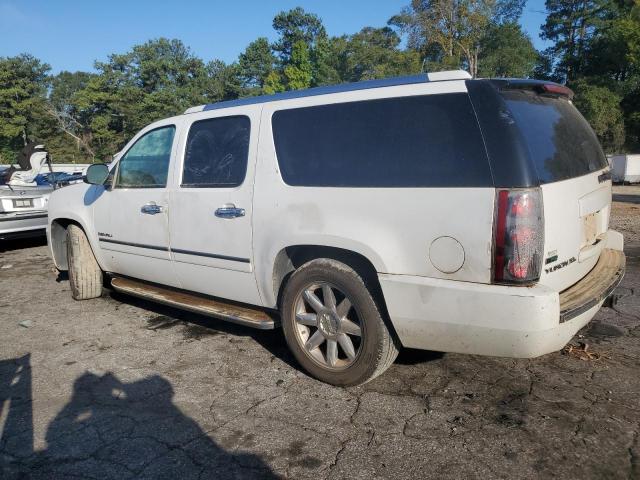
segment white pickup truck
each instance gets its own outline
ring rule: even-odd
[[[53,258],[59,270],[68,270],[74,299],[100,297],[104,278],[116,290],[262,329],[282,326],[287,343],[301,365],[313,376],[336,385],[353,385],[369,381],[392,364],[400,347],[500,356],[533,357],[561,349],[596,313],[624,275],[623,236],[608,228],[611,203],[611,182],[608,164],[591,128],[571,103],[571,91],[557,84],[527,80],[472,80],[465,72],[453,71],[311,89],[195,107],[181,115],[153,123],[134,136],[113,166],[92,165],[83,183],[54,192],[50,199],[48,234]]]

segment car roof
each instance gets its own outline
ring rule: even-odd
[[[233,107],[251,105],[284,100],[323,95],[369,89],[412,84],[456,80],[466,80],[472,78],[469,73],[463,70],[453,70],[440,72],[424,73],[415,75],[371,80],[318,87],[301,90],[296,90],[267,95],[249,97],[197,106],[188,109],[183,113],[187,114]]]

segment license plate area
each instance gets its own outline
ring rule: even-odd
[[[31,198],[27,198],[23,199],[13,199],[12,201],[14,209],[15,208],[33,208],[34,204],[33,203],[33,199]]]
[[[585,245],[590,245],[594,244],[599,233],[597,213],[593,213],[588,215],[584,219],[584,227],[585,241]]]

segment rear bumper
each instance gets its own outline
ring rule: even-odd
[[[391,320],[402,343],[406,347],[440,351],[523,358],[535,357],[561,349],[569,342],[576,332],[591,320],[607,297],[620,282],[624,273],[625,263],[624,253],[615,247],[604,249],[594,269],[575,285],[560,294],[542,285],[527,287],[511,287],[470,283],[411,276],[378,274]],[[610,232],[613,237],[619,233]]]
[[[602,251],[595,267],[581,281],[559,294],[560,306],[560,323],[566,322],[600,304],[608,297],[621,282],[625,272],[626,261],[625,254],[621,251],[607,248]]]
[[[22,213],[4,213],[0,214],[0,240],[43,234],[47,226],[47,211],[33,211]]]

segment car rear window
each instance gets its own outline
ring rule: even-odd
[[[276,152],[283,180],[292,186],[338,187],[409,187],[492,186],[492,178],[481,135],[468,95],[464,93],[454,93],[352,102],[283,110],[274,113],[272,121]]]
[[[607,166],[607,162],[596,136],[589,124],[567,99],[547,96],[524,90],[503,90],[502,95],[518,127],[530,156],[535,166],[540,183],[549,183],[581,176],[601,169]]]

